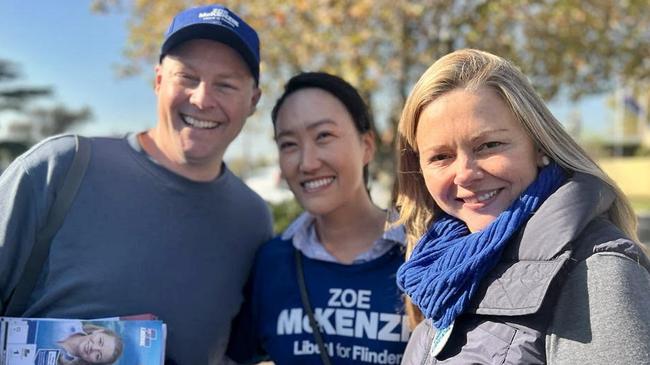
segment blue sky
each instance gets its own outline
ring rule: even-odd
[[[2,0],[0,4],[0,58],[15,62],[21,67],[24,84],[50,86],[55,90],[54,100],[74,109],[88,106],[93,110],[94,120],[76,131],[89,135],[113,134],[146,129],[155,123],[155,99],[151,85],[153,65],[140,76],[123,79],[117,77],[115,66],[123,61],[122,52],[127,39],[126,14],[99,15],[90,12],[90,1],[71,0],[67,1],[46,1],[34,3],[22,0]],[[583,128],[594,134],[607,134],[606,121],[613,117],[613,112],[605,107],[606,97],[589,97],[574,107],[563,101],[551,103],[551,109],[560,120],[566,120],[573,109],[577,110],[585,122]],[[271,142],[271,131],[267,116],[258,114],[250,121],[255,132],[243,137],[231,149],[229,155],[274,153]],[[268,103],[273,96],[266,96],[261,102]]]
[[[25,84],[51,86],[55,91],[54,99],[72,108],[90,106],[96,118],[83,129],[89,133],[110,133],[145,128],[155,120],[155,100],[151,90],[149,74],[139,77],[124,79],[117,78],[113,67],[121,61],[121,52],[126,39],[126,19],[124,15],[97,15],[90,12],[88,1],[44,2],[35,3],[19,0],[0,1],[0,58],[15,62],[20,66]]]

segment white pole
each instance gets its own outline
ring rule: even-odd
[[[642,83],[641,89],[639,91],[639,102],[641,110],[638,116],[639,130],[640,135],[642,144],[650,144],[650,128],[648,118],[648,111],[650,95],[650,91],[648,87],[650,83]]]
[[[622,146],[623,138],[623,131],[625,111],[624,100],[624,89],[622,79],[622,77],[617,77],[615,96],[615,101],[614,103],[615,107],[614,130],[614,155],[615,157],[623,155],[623,150]]]

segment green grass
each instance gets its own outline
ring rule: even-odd
[[[280,203],[274,204],[270,204],[273,217],[274,227],[274,232],[278,234],[284,231],[288,226],[303,210],[302,208],[295,199],[291,199]]]

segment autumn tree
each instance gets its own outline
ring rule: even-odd
[[[268,94],[274,95],[290,75],[300,70],[324,70],[340,75],[358,87],[370,106],[380,131],[384,169],[391,167],[393,133],[402,106],[410,88],[425,69],[439,57],[456,49],[469,47],[483,49],[513,60],[527,74],[540,93],[549,100],[562,92],[576,100],[585,95],[611,90],[615,76],[625,80],[648,80],[650,76],[650,8],[645,0],[612,1],[608,0],[438,0],[420,1],[380,0],[298,0],[282,1],[248,0],[224,3],[250,22],[259,32],[262,46],[262,84]],[[170,18],[177,12],[191,5],[208,4],[204,1],[152,0],[94,0],[93,7],[98,11],[122,10],[130,13],[129,40],[125,48],[126,63],[124,69],[126,73],[138,72],[142,65],[156,62],[162,37]]]

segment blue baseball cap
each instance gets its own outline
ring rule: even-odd
[[[205,6],[190,8],[180,12],[174,18],[165,34],[165,38],[161,48],[160,61],[174,47],[183,42],[194,39],[207,39],[216,41],[226,44],[238,52],[249,67],[256,83],[259,81],[259,65],[260,61],[259,50],[259,38],[256,31],[231,10],[221,5],[209,5]]]

